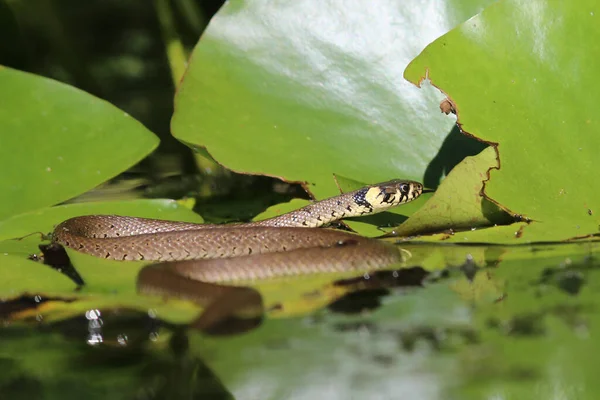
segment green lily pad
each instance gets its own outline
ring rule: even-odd
[[[499,2],[432,43],[406,68],[405,77],[415,83],[420,83],[425,76],[451,98],[455,104],[462,130],[494,145],[499,159],[499,169],[490,169],[490,179],[485,186],[485,196],[510,212],[533,221],[510,238],[513,243],[559,240],[582,237],[599,233],[600,219],[600,188],[593,183],[598,179],[595,164],[600,146],[600,124],[594,108],[600,97],[596,76],[600,66],[600,48],[598,44],[600,6],[594,1],[561,2],[512,0]]]
[[[191,210],[187,204],[173,200],[161,199],[140,199],[136,200],[79,203],[45,208],[17,215],[0,222],[0,240],[15,239],[38,232],[45,234],[52,232],[55,226],[67,219],[77,216],[99,214],[111,214],[128,216],[200,223],[203,222],[202,217]]]
[[[0,194],[0,219],[42,207],[54,205],[84,192],[115,176],[138,162],[152,151],[158,144],[158,139],[140,123],[113,105],[70,86],[42,77],[0,66],[0,131],[3,135],[0,151],[0,168],[3,172],[2,187]]]
[[[446,243],[475,244],[487,243],[504,244],[514,243],[519,237],[527,226],[527,223],[521,222],[500,226],[477,228],[467,231],[462,231],[456,232],[452,231],[418,236],[415,240],[426,242],[435,242],[442,241]]]
[[[332,0],[319,8],[318,17],[298,19],[298,15],[316,15],[314,2],[306,0],[280,4],[263,0],[227,2],[211,21],[194,51],[187,71],[176,97],[176,109],[172,124],[173,134],[179,139],[196,147],[205,147],[216,160],[234,171],[275,176],[290,181],[304,182],[317,199],[339,194],[333,175],[344,176],[360,182],[374,183],[396,178],[420,180],[432,159],[446,160],[436,156],[442,143],[454,125],[453,119],[441,114],[435,115],[424,114],[427,105],[437,104],[442,97],[432,89],[425,100],[415,88],[402,79],[401,71],[423,46],[458,23],[467,19],[492,1],[449,2],[447,7],[424,8],[420,1],[380,1],[375,8],[367,4]],[[429,175],[434,185],[442,178],[444,168],[436,164]],[[467,145],[453,148],[455,154],[476,154]]]
[[[172,200],[152,199],[154,200],[140,200],[73,204],[41,209],[13,217],[0,222],[0,274],[5,277],[0,283],[0,296],[11,297],[22,292],[33,292],[72,295],[76,285],[64,275],[28,258],[32,254],[39,253],[38,245],[45,242],[41,236],[50,233],[58,223],[74,216],[96,214],[114,214],[194,222],[202,222],[202,218],[188,208]],[[91,261],[91,256],[84,264],[93,266],[98,272],[113,277],[111,283],[104,286],[106,291],[112,290],[117,286],[127,285],[133,293],[132,278],[137,271],[134,267],[125,267],[121,264],[121,270],[128,270],[132,273],[124,277],[107,273],[108,268]],[[105,260],[99,260],[111,265],[115,265]],[[75,264],[78,271],[80,265]]]

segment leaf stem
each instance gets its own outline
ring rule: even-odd
[[[155,0],[155,7],[161,30],[166,49],[167,56],[170,66],[173,83],[175,87],[177,87],[187,67],[187,55],[175,27],[172,11],[169,4],[169,0]]]

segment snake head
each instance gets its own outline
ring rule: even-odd
[[[418,182],[406,180],[394,180],[368,186],[354,192],[352,197],[354,204],[349,205],[347,216],[356,216],[381,212],[397,205],[407,203],[419,197],[423,192],[423,185]]]
[[[382,183],[374,186],[379,189],[379,193],[377,196],[378,200],[384,205],[391,207],[400,204],[407,203],[419,197],[423,192],[423,186],[420,182],[405,180],[394,180]]]

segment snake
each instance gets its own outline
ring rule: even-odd
[[[137,280],[138,292],[149,295],[173,296],[197,302],[206,309],[194,326],[202,330],[208,330],[222,320],[264,312],[260,296],[254,289],[235,285],[239,281],[251,281],[299,275],[380,269],[403,261],[403,256],[396,246],[350,232],[323,227],[341,219],[374,214],[417,199],[423,192],[423,184],[409,180],[392,180],[375,184],[312,203],[299,209],[264,220],[243,223],[223,224],[204,224],[114,215],[84,215],[68,219],[57,225],[52,234],[52,242],[86,254],[112,260],[157,262],[141,268]]]

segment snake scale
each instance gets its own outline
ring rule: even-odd
[[[198,325],[205,326],[223,318],[223,314],[233,314],[235,306],[227,307],[228,299],[238,298],[235,303],[256,304],[246,309],[260,308],[255,293],[249,288],[230,286],[233,281],[244,281],[314,273],[378,269],[402,261],[402,256],[398,249],[386,243],[339,230],[318,228],[340,219],[377,213],[418,198],[424,190],[421,183],[405,180],[395,180],[369,186],[314,203],[294,211],[262,221],[238,224],[201,224],[109,215],[89,215],[69,219],[56,226],[52,236],[55,243],[95,256],[115,260],[149,260],[159,262],[143,268],[138,275],[138,290],[142,293],[175,296],[214,306],[204,312],[203,321]]]

